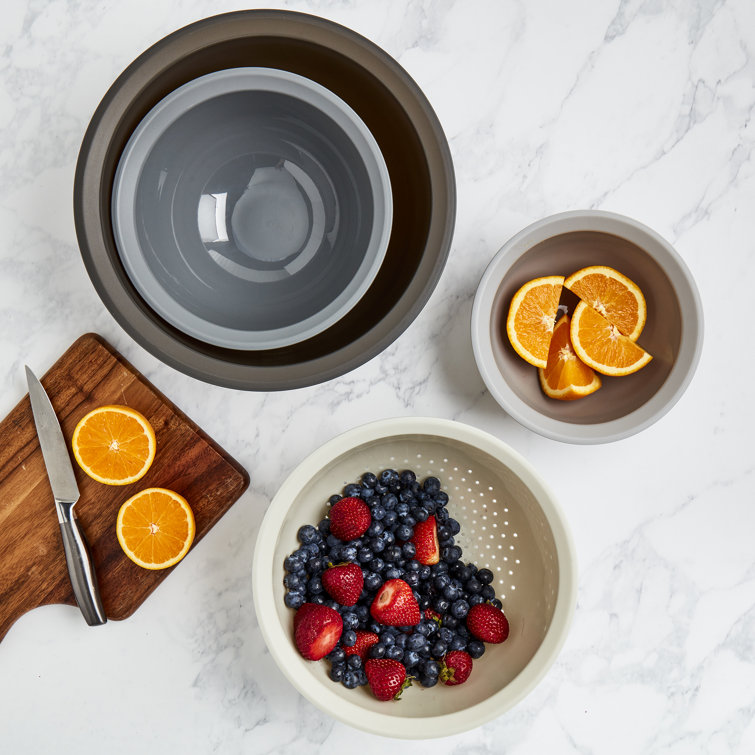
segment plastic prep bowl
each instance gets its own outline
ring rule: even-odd
[[[316,706],[348,724],[369,732],[410,739],[446,736],[476,727],[502,714],[532,690],[553,663],[567,635],[576,600],[577,572],[573,542],[557,502],[532,466],[509,446],[481,430],[443,419],[409,418],[378,421],[346,432],[315,451],[290,474],[271,503],[258,533],[253,568],[253,591],[258,622],[273,658],[293,685]],[[475,663],[471,677],[460,687],[437,686],[426,689],[416,685],[404,691],[400,702],[379,702],[366,687],[349,690],[327,678],[328,661],[307,662],[299,655],[293,641],[293,610],[284,607],[284,558],[298,547],[297,529],[305,523],[316,524],[327,513],[327,499],[369,470],[377,474],[385,468],[414,470],[420,480],[429,475],[438,477],[449,498],[448,511],[462,526],[456,541],[463,549],[463,560],[494,571],[494,586],[510,623],[510,635],[502,645],[487,645],[485,655]]]
[[[291,72],[266,68],[235,68],[204,75],[178,88],[158,103],[141,122],[127,144],[117,170],[113,193],[113,226],[120,257],[136,289],[157,313],[182,332],[213,345],[235,349],[277,348],[302,341],[328,328],[351,310],[372,283],[384,259],[392,226],[392,197],[388,171],[376,141],[358,115],[339,97],[315,82]]]
[[[587,444],[615,441],[633,435],[654,423],[672,408],[691,381],[700,357],[703,338],[703,315],[700,297],[690,271],[673,247],[650,228],[630,218],[602,210],[564,212],[535,222],[512,238],[496,255],[482,276],[474,301],[471,326],[474,353],[479,371],[491,394],[508,414],[522,425],[546,437],[565,442]],[[610,266],[627,276],[641,288],[647,302],[647,321],[637,343],[653,356],[652,362],[637,372],[623,377],[602,377],[602,387],[590,396],[571,401],[559,401],[545,396],[540,387],[537,370],[516,354],[506,335],[506,320],[511,300],[518,289],[529,280],[546,275],[568,275],[590,265]],[[561,296],[571,312],[578,299],[566,289]]]

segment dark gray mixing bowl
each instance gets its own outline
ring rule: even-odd
[[[450,247],[455,215],[455,188],[452,163],[447,142],[429,102],[409,75],[379,47],[344,27],[313,16],[286,11],[252,10],[220,15],[192,24],[166,37],[137,58],[112,85],[95,112],[82,143],[74,184],[74,217],[83,260],[94,285],[107,308],[133,338],[162,361],[201,380],[238,389],[275,390],[307,386],[341,375],[377,355],[401,334],[422,309],[440,277]],[[192,80],[215,71],[246,66],[277,68],[300,74],[330,89],[356,112],[375,137],[387,165],[393,192],[393,226],[386,257],[372,285],[348,314],[319,335],[283,348],[244,351],[211,345],[183,333],[160,317],[138,294],[119,259],[112,228],[111,199],[116,168],[127,141],[147,113],[169,93]]]

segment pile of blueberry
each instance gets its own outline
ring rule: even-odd
[[[343,632],[337,645],[326,657],[331,663],[330,678],[350,689],[367,683],[364,662],[358,654],[347,654],[344,649],[355,646],[358,630],[375,633],[379,639],[366,651],[366,658],[389,658],[400,662],[425,688],[437,685],[443,657],[451,651],[464,650],[475,660],[485,652],[485,644],[470,633],[464,620],[472,606],[486,601],[500,610],[502,604],[495,596],[492,571],[462,561],[462,549],[454,542],[461,526],[446,510],[449,499],[437,478],[428,476],[421,484],[413,471],[386,469],[378,475],[368,472],[362,475],[360,484],[349,484],[343,490],[343,495],[334,495],[328,500],[331,507],[342,498],[359,497],[369,506],[372,522],[361,537],[346,543],[330,533],[330,518],[323,518],[317,526],[305,525],[298,530],[299,547],[284,560],[285,605],[296,610],[305,603],[327,605],[340,613],[343,624]],[[419,624],[409,627],[386,626],[373,620],[370,609],[374,597],[387,580],[401,578],[411,587],[422,614]],[[321,578],[324,571],[334,564],[355,563],[361,567],[365,585],[355,606],[344,606],[331,599],[324,589]],[[415,545],[411,541],[415,525],[435,516],[440,560],[431,566],[417,562]]]

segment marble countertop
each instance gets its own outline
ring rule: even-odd
[[[316,387],[275,394],[246,393],[205,385],[160,363],[124,333],[98,299],[79,256],[72,218],[72,183],[76,157],[88,120],[109,85],[137,54],[172,30],[211,14],[244,6],[223,0],[70,0],[8,0],[0,26],[0,237],[0,412],[5,415],[25,393],[23,363],[43,372],[84,331],[101,333],[251,472],[251,488],[131,619],[90,630],[73,607],[47,606],[23,616],[0,644],[0,750],[7,753],[110,752],[384,753],[398,745],[337,723],[301,697],[279,672],[266,650],[253,609],[250,573],[256,530],[281,481],[305,455],[343,430],[390,415],[430,415],[457,419],[491,432],[528,457],[556,492],[572,527],[581,569],[574,627],[558,660],[534,692],[504,716],[464,735],[411,745],[415,753],[627,753],[749,753],[755,751],[755,468],[752,450],[753,411],[750,286],[755,278],[755,119],[755,5],[749,0],[657,2],[634,0],[474,0],[318,0],[268,3],[332,18],[369,37],[393,55],[419,83],[438,113],[451,145],[458,180],[458,216],[450,260],[434,295],[412,326],[387,351],[348,375]],[[680,402],[658,424],[627,440],[595,448],[565,445],[535,435],[506,416],[484,388],[472,355],[468,328],[473,294],[485,266],[507,239],[535,219],[564,210],[590,207],[625,213],[654,228],[674,245],[698,282],[706,317],[705,345],[697,374]]]

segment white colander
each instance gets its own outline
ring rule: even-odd
[[[503,713],[530,692],[552,664],[567,635],[576,600],[577,581],[576,560],[572,540],[558,504],[537,473],[524,458],[500,440],[478,429],[448,420],[425,418],[403,418],[378,421],[346,432],[315,451],[292,472],[271,503],[258,533],[253,569],[254,600],[259,624],[272,656],[293,685],[316,706],[348,724],[369,732],[413,739],[445,736],[471,729]],[[303,523],[317,524],[327,511],[327,499],[367,471],[377,473],[386,468],[413,469],[420,480],[429,475],[437,476],[449,497],[448,511],[462,526],[456,541],[463,549],[463,560],[494,571],[494,586],[510,623],[510,636],[501,646],[487,645],[485,655],[475,662],[471,678],[461,687],[436,686],[426,689],[416,685],[405,691],[400,701],[378,702],[366,687],[349,690],[327,678],[328,662],[306,662],[293,645],[293,611],[284,606],[283,561],[298,546],[296,532]]]

